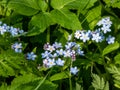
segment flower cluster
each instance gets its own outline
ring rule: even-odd
[[[13,37],[18,35],[24,33],[24,31],[19,29],[20,28],[15,28],[12,26],[8,26],[8,25],[1,22],[0,23],[0,34],[2,35],[7,32],[11,34]]]
[[[52,45],[51,45],[48,43],[44,45],[44,48],[45,52],[41,54],[43,59],[43,63],[45,67],[50,68],[56,65],[57,66],[64,66],[65,63],[67,59],[65,58],[70,58],[72,63],[74,61],[76,60],[76,56],[78,55],[82,56],[84,55],[84,51],[82,51],[80,45],[74,42],[67,42],[66,45],[62,46],[62,44],[57,42],[56,42]],[[78,70],[76,66],[75,69],[72,67],[71,68],[71,73],[75,74],[76,73],[78,72]]]
[[[97,24],[99,28],[94,31],[88,30],[89,31],[83,30],[77,30],[74,35],[75,38],[78,39],[83,40],[81,41],[85,42],[90,40],[97,43],[99,42],[103,42],[101,41],[106,40],[108,44],[113,44],[115,41],[115,37],[113,37],[110,35],[107,37],[104,35],[112,30],[110,28],[112,24],[112,22],[111,22],[109,17],[105,17],[107,18],[104,18],[97,23]]]

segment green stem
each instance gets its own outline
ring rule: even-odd
[[[43,84],[47,77],[50,73],[52,71],[49,71],[45,77],[44,77],[42,81],[41,79],[38,85],[34,90],[38,90],[41,85]]]
[[[69,79],[70,90],[72,90],[72,85],[71,76],[72,76],[70,72]],[[70,66],[71,68],[73,63],[71,59],[71,61]]]
[[[47,32],[46,42],[50,43],[50,27],[48,27]],[[48,12],[50,11],[49,4],[50,6],[50,0],[46,0],[46,2],[48,5],[47,13]]]
[[[47,32],[47,42],[50,43],[50,27],[48,27]]]
[[[72,83],[71,78],[71,74],[70,72],[69,79],[70,90],[72,90]]]
[[[102,75],[100,70],[98,69],[95,63],[93,64],[95,69],[100,76]]]

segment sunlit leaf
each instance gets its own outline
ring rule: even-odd
[[[81,25],[76,15],[73,13],[67,10],[63,9],[59,10],[55,10],[51,11],[51,14],[53,18],[54,16],[54,20],[55,20],[57,24],[59,24],[63,27],[65,28],[74,30],[81,29]]]
[[[60,72],[62,73],[58,73],[50,77],[50,80],[53,81],[59,80],[67,78],[69,78],[69,76],[70,72]]]
[[[105,55],[113,51],[118,49],[119,47],[119,43],[116,42],[116,43],[108,45],[103,51],[102,55],[104,56]]]
[[[36,14],[40,9],[38,5],[37,6],[37,1],[35,0],[10,0],[9,5],[8,6],[13,9],[17,12],[24,15],[30,16]]]

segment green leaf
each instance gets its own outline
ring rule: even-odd
[[[104,0],[105,4],[106,3],[108,7],[112,6],[114,8],[120,8],[120,1],[118,0],[111,0],[113,1],[109,0]]]
[[[56,90],[57,86],[58,85],[56,85],[51,82],[47,80],[45,80],[41,77],[36,77],[38,76],[28,73],[30,74],[26,74],[22,76],[18,76],[18,77],[14,79],[11,85],[9,90]],[[39,82],[42,82],[42,84],[40,85],[41,86],[36,89],[37,85],[38,87]]]
[[[100,90],[98,89],[103,90],[105,83],[104,79],[100,77],[96,74],[92,74],[93,80],[92,84],[94,88]]]
[[[56,9],[60,9],[63,8],[63,7],[71,2],[75,1],[77,0],[52,0],[51,2],[51,6]]]
[[[47,2],[46,4],[45,0],[38,0],[38,4],[42,11],[46,11],[48,7]]]
[[[113,79],[114,83],[114,86],[118,88],[120,88],[120,68],[115,66],[116,65],[112,65],[106,68],[111,75],[112,73],[112,77],[115,79]]]
[[[81,25],[76,15],[73,13],[67,10],[63,9],[59,10],[55,10],[51,11],[51,14],[53,18],[54,16],[54,20],[55,20],[57,24],[59,24],[63,27],[65,28],[74,30],[81,29]]]
[[[83,90],[83,87],[77,83],[76,84],[76,90]]]
[[[58,73],[50,77],[50,81],[54,81],[63,79],[68,78],[69,78],[69,73],[71,72],[65,71],[64,72]]]
[[[103,51],[102,55],[104,56],[105,55],[112,52],[113,51],[118,49],[119,47],[119,43],[117,41],[116,43],[108,45]]]
[[[120,64],[120,54],[119,54],[115,56],[114,59],[116,64]]]
[[[94,4],[97,0],[75,0],[75,1],[70,3],[65,6],[66,7],[70,9],[75,9],[79,10],[80,14],[82,10],[87,9],[93,6]]]
[[[109,82],[107,81],[103,90],[109,90]]]
[[[11,76],[15,75],[15,72],[17,75],[16,70],[22,70],[20,66],[22,63],[23,61],[24,63],[24,55],[13,52],[15,51],[9,50],[5,50],[7,51],[2,51],[0,55],[0,73],[1,71],[0,75],[3,76]]]
[[[81,22],[83,23],[83,27],[88,27],[85,25],[88,24],[90,28],[90,29],[93,29],[97,22],[97,19],[99,19],[101,15],[101,10],[102,10],[102,8],[101,5],[97,6],[93,8],[88,11],[88,10],[85,10],[82,13],[85,18],[83,18]],[[85,21],[87,21],[85,22]],[[88,22],[86,23],[86,22]],[[81,17],[82,18],[82,17]]]
[[[23,15],[31,16],[32,15],[36,14],[40,9],[38,5],[37,0],[10,0],[9,4],[8,5],[9,7],[13,9],[17,12]]]
[[[34,25],[35,27],[33,28],[34,29],[28,32],[28,34],[27,34],[29,36],[31,35],[32,36],[32,35],[36,35],[39,34],[43,32],[46,30],[46,28],[48,28],[49,26],[54,24],[54,21],[50,13],[47,12],[42,12],[36,15],[33,16],[30,22],[30,24]],[[31,34],[33,34],[31,35]],[[38,28],[37,28],[38,27]]]

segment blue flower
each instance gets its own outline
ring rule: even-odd
[[[17,36],[18,34],[18,29],[17,28],[13,28],[13,27],[8,31],[10,32],[12,36]]]
[[[52,45],[57,49],[62,47],[62,44],[57,42],[56,42]]]
[[[101,30],[106,34],[106,33],[111,31],[110,27],[105,25],[104,24],[102,28],[101,26]]]
[[[26,58],[29,60],[36,60],[34,59],[38,56],[33,53],[35,52],[29,52],[31,53],[27,53]]]
[[[112,37],[110,34],[107,39],[106,37],[107,44],[108,43],[109,44],[113,44],[115,41],[115,37]]]
[[[53,59],[48,59],[47,66],[49,68],[50,68],[56,65],[55,60]]]
[[[15,51],[15,52],[20,53],[22,52],[22,43],[20,43],[16,42],[16,43],[12,45],[12,49],[16,50]]]
[[[97,23],[98,26],[105,25],[111,27],[112,23],[110,20],[110,17],[106,17],[104,18]]]
[[[2,26],[0,26],[0,34],[2,35],[6,32],[8,31]]]
[[[77,54],[83,56],[84,56],[84,50],[83,52],[80,48],[78,49],[77,50]]]
[[[70,73],[76,75],[79,70],[78,71],[77,67],[71,67],[70,69]]]
[[[102,41],[102,35],[101,37],[100,33],[98,33],[94,32],[96,33],[92,33],[92,40],[96,42],[97,42],[97,43]]]
[[[63,49],[59,49],[61,50],[56,50],[56,53],[59,55],[63,55],[64,53]]]
[[[65,61],[60,59],[59,57],[57,61],[56,59],[56,64],[59,66],[64,66]]]
[[[46,51],[40,55],[42,55],[42,58],[48,58],[52,56],[50,52]]]
[[[67,42],[67,44],[65,46],[66,49],[70,49],[76,45],[76,43],[74,42]]]
[[[64,57],[71,57],[71,51],[69,50],[65,51],[64,52]]]

